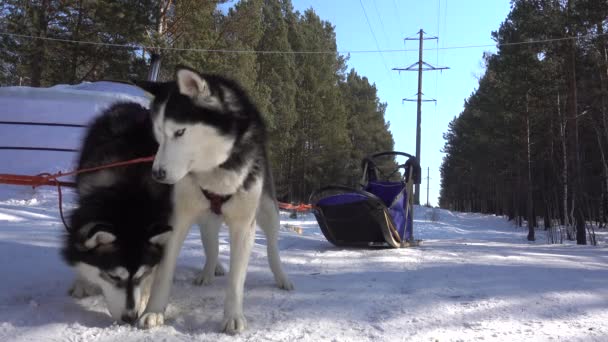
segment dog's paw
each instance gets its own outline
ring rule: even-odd
[[[194,283],[195,285],[199,285],[199,286],[203,285],[205,286],[209,285],[213,283],[215,279],[215,275],[211,274],[206,274],[208,273],[203,271],[195,278]]]
[[[202,285],[206,286],[211,284],[215,281],[215,277],[217,276],[221,276],[225,275],[225,270],[223,266],[219,263],[217,263],[217,264],[214,271],[213,272],[209,271],[207,267],[205,267],[201,273],[195,278],[194,283],[197,285]]]
[[[101,294],[101,290],[99,287],[92,284],[86,281],[81,279],[75,280],[73,286],[69,290],[69,295],[73,297],[78,299]]]
[[[164,314],[162,313],[154,313],[150,312],[148,313],[144,313],[140,318],[138,322],[138,326],[143,329],[150,329],[156,327],[162,326],[164,323]]]
[[[215,270],[215,276],[224,276],[226,273],[225,269],[222,264],[218,262],[216,265]]]
[[[291,291],[295,289],[294,284],[285,276],[283,277],[279,277],[275,278],[276,283],[279,288],[287,291]]]
[[[235,334],[239,333],[243,331],[247,328],[247,322],[243,314],[238,315],[232,315],[224,318],[222,325],[222,331],[228,334]]]

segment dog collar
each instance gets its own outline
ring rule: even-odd
[[[210,202],[210,207],[211,211],[217,215],[221,215],[222,214],[222,210],[221,209],[223,204],[229,200],[233,196],[231,195],[220,195],[201,188],[201,190],[204,195]]]

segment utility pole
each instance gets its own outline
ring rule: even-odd
[[[419,165],[422,165],[420,152],[421,140],[421,108],[422,102],[436,102],[435,99],[426,100],[422,98],[422,72],[424,71],[450,69],[447,67],[436,67],[423,61],[423,40],[429,40],[438,39],[438,37],[424,37],[425,32],[421,29],[420,29],[418,38],[404,38],[404,40],[419,40],[419,61],[405,68],[393,68],[393,70],[399,71],[418,71],[418,89],[416,103],[417,101],[417,116],[416,139],[416,155]],[[420,204],[420,184],[415,184],[415,204]],[[412,99],[404,98],[403,101],[415,101]]]
[[[151,52],[150,64],[150,68],[148,72],[148,76],[147,80],[150,81],[156,82],[157,81],[160,69],[161,61],[161,57],[159,49],[158,51],[155,51]]]
[[[427,167],[427,179],[426,177],[427,183],[427,199],[426,203],[427,207],[430,207],[429,196],[429,192],[430,174],[430,167]]]

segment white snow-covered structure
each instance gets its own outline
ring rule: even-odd
[[[102,81],[82,83],[77,85],[58,85],[47,88],[17,87],[0,87],[0,162],[0,173],[8,173],[32,175],[44,172],[53,172],[72,169],[77,154],[73,152],[61,151],[17,150],[12,148],[23,147],[54,148],[69,150],[78,150],[85,129],[80,127],[42,125],[45,123],[85,125],[98,113],[113,103],[120,101],[133,101],[148,107],[149,101],[144,91],[133,85],[124,83]],[[23,123],[34,123],[35,125]]]

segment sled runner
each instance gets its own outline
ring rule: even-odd
[[[413,184],[420,184],[420,167],[415,157],[403,152],[387,151],[371,155],[363,159],[361,184],[359,189],[336,185],[327,186],[312,193],[310,197],[310,202],[313,206],[313,212],[325,237],[333,244],[337,246],[368,247],[391,247],[396,248],[417,245],[419,241],[413,239]],[[382,157],[391,157],[402,156],[408,158],[405,163],[399,165],[389,173],[385,173],[380,166]]]

